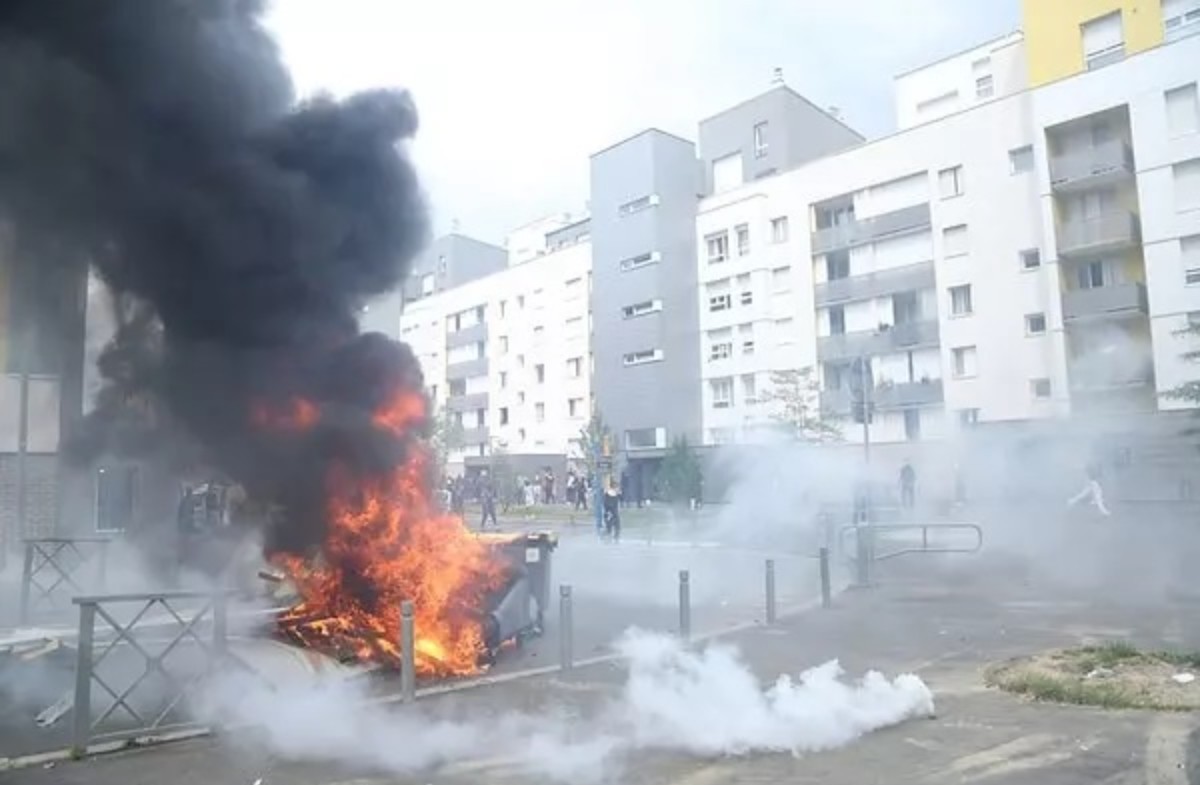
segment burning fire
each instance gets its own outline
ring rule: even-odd
[[[400,655],[400,608],[403,600],[414,602],[415,658],[418,674],[436,676],[461,675],[477,672],[484,643],[481,614],[487,596],[503,582],[507,567],[455,517],[439,514],[431,502],[427,453],[414,443],[406,461],[384,476],[356,476],[341,468],[328,478],[328,528],[319,559],[308,560],[296,555],[277,556],[276,563],[296,585],[302,601],[279,617],[280,629],[296,642],[365,661],[398,663]],[[402,390],[373,415],[374,427],[403,435],[425,419],[427,409],[424,397]],[[319,408],[309,401],[295,401],[282,411],[254,415],[255,423],[291,429],[312,427],[320,418]]]

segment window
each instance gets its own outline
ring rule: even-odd
[[[475,426],[481,428],[486,426],[486,409],[477,409],[475,412]]]
[[[656,428],[649,428],[633,429],[625,431],[625,446],[627,450],[650,449],[660,448],[666,446],[666,428],[660,427]]]
[[[619,268],[621,272],[626,272],[650,265],[659,261],[659,255],[656,253],[646,253],[633,257],[622,260],[619,264]]]
[[[766,136],[766,132],[768,124],[764,121],[755,125],[753,129],[754,150],[755,158],[766,158],[768,151],[768,144]]]
[[[523,427],[518,430],[518,441],[523,442],[526,440],[526,431]]]
[[[568,417],[575,418],[581,416],[583,409],[583,398],[570,398],[568,401]]]
[[[524,309],[525,303],[525,295],[518,295],[517,301],[518,309]]]
[[[451,396],[461,396],[466,394],[466,383],[465,379],[450,380],[448,387],[449,387],[449,392],[447,393]]]
[[[1034,158],[1032,146],[1027,145],[1022,147],[1016,148],[1009,151],[1010,174],[1015,175],[1029,172],[1033,170],[1034,166]]]
[[[507,311],[507,300],[500,300],[499,305],[499,312],[500,318],[505,318]]]
[[[631,366],[655,362],[663,360],[663,352],[659,349],[649,349],[625,354],[623,358],[624,365]]]
[[[1046,318],[1044,312],[1025,315],[1025,330],[1028,335],[1040,335],[1046,333]]]
[[[745,355],[753,355],[755,351],[755,343],[753,339],[747,339],[742,341],[742,353]]]
[[[1180,238],[1180,256],[1185,272],[1185,282],[1190,285],[1200,283],[1200,235],[1195,235],[1188,237]]]
[[[732,405],[733,399],[733,382],[731,378],[722,378],[710,380],[710,387],[712,394],[712,402],[713,408],[728,408]]]
[[[1185,284],[1190,286],[1200,284],[1200,267],[1193,267],[1185,270]]]
[[[517,362],[519,367],[524,368],[525,366],[525,354],[517,354]]]
[[[709,357],[710,361],[717,361],[727,359],[732,356],[732,341],[723,341],[711,344]]]
[[[828,309],[829,331],[829,335],[843,335],[846,331],[844,306],[840,305],[832,306]]]
[[[544,364],[535,364],[535,375],[537,383],[541,384],[545,382],[545,368]]]
[[[499,374],[499,385],[501,389],[507,388],[507,371],[501,371]]]
[[[518,404],[523,405],[526,401],[526,395],[524,391],[518,391]]]
[[[1077,280],[1080,288],[1085,290],[1099,288],[1106,285],[1107,269],[1105,262],[1101,261],[1093,261],[1081,265],[1077,272]]]
[[[949,168],[939,171],[939,185],[940,195],[942,199],[950,198],[962,195],[964,191],[964,182],[962,165]]]
[[[953,373],[956,378],[967,378],[975,376],[977,372],[977,351],[975,346],[965,346],[952,349]]]
[[[792,279],[790,267],[780,267],[772,270],[772,290],[776,293],[785,293],[791,290],[791,285]]]
[[[993,75],[985,75],[975,78],[975,89],[977,99],[984,99],[992,97],[994,93]]]
[[[752,305],[753,301],[753,291],[748,289],[740,292],[739,302],[745,306]]]
[[[1200,128],[1200,101],[1198,101],[1197,83],[1193,83],[1164,92],[1169,136],[1175,138],[1196,133]]]
[[[825,256],[826,266],[826,278],[830,281],[843,279],[849,277],[850,273],[850,259],[848,250],[840,250],[830,252]]]
[[[788,219],[785,215],[771,220],[771,230],[772,242],[777,244],[787,242],[789,234],[789,228]]]
[[[533,337],[535,342],[541,342],[544,338],[544,326],[538,325],[533,328]]]
[[[579,378],[582,374],[582,357],[574,357],[567,360],[568,375],[572,378]]]
[[[773,328],[776,341],[776,346],[783,347],[794,345],[795,341],[794,329],[794,319],[789,318],[773,320]]]
[[[943,250],[944,256],[949,257],[964,255],[968,252],[968,230],[965,224],[948,227],[943,230]]]
[[[1173,168],[1176,208],[1178,212],[1182,212],[1194,209],[1200,209],[1200,158],[1176,164]]]
[[[1020,262],[1022,270],[1033,270],[1039,268],[1041,264],[1040,253],[1040,249],[1027,249],[1020,252]]]
[[[1030,381],[1030,386],[1032,397],[1039,399],[1045,399],[1050,398],[1052,390],[1050,378],[1035,378]]]
[[[720,232],[714,234],[708,235],[705,239],[709,264],[722,263],[728,258],[728,232]]]
[[[1084,61],[1087,70],[1093,70],[1124,59],[1124,45],[1121,13],[1119,10],[1084,23],[1081,27],[1083,45]]]
[[[96,484],[96,498],[95,527],[98,532],[123,532],[133,521],[136,506],[138,471],[136,466],[110,466],[97,469]]]
[[[1200,32],[1200,0],[1163,0],[1162,7],[1162,14],[1164,22],[1164,36],[1167,41],[1175,41],[1193,34]]]
[[[1200,311],[1189,311],[1186,316],[1188,328],[1194,330],[1200,327]]]
[[[951,315],[956,316],[963,316],[972,314],[973,310],[971,286],[969,284],[950,287],[949,289],[951,304]]]
[[[541,423],[545,421],[545,404],[541,402],[537,402],[535,405],[535,422]]]
[[[502,426],[509,424],[509,411],[508,407],[499,407],[499,424]]]
[[[752,374],[741,375],[742,396],[744,403],[749,404],[757,403],[756,384],[756,377]]]
[[[623,204],[619,206],[618,211],[619,215],[625,216],[634,214],[658,204],[658,199],[657,195],[647,195]]]
[[[727,310],[732,307],[732,299],[730,294],[726,293],[709,297],[709,308],[710,312],[717,312]]]
[[[422,296],[428,296],[434,293],[435,285],[435,278],[433,274],[424,274],[421,279],[421,292]]]
[[[625,306],[622,310],[624,319],[629,319],[660,311],[662,308],[661,300],[649,300],[629,306]]]
[[[980,411],[978,408],[966,408],[958,411],[959,423],[963,426],[970,426],[978,424]]]
[[[750,235],[748,225],[743,224],[735,227],[735,231],[737,246],[737,253],[739,257],[747,256],[750,252]]]
[[[904,416],[905,436],[907,441],[916,441],[920,439],[921,431],[920,409],[904,409]]]

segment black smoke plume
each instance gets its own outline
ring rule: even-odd
[[[0,0],[0,220],[11,223],[24,256],[38,265],[89,263],[116,296],[120,318],[117,337],[100,362],[108,388],[71,443],[81,460],[111,449],[142,454],[171,442],[198,448],[205,461],[245,485],[251,495],[283,506],[285,525],[273,533],[273,547],[301,551],[319,542],[323,526],[322,486],[333,462],[378,469],[403,459],[404,444],[370,427],[370,414],[397,385],[421,389],[420,369],[408,348],[377,334],[359,335],[355,317],[367,299],[396,287],[427,237],[427,214],[415,172],[402,147],[418,125],[408,93],[377,90],[336,101],[324,97],[297,106],[290,79],[264,26],[261,0]],[[285,404],[296,397],[317,402],[325,414],[318,429],[303,434],[249,427],[256,406]],[[157,403],[161,415],[149,420],[131,415],[135,400]],[[40,247],[71,250],[40,257]]]

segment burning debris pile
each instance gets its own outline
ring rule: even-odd
[[[288,75],[261,21],[262,0],[120,2],[0,0],[0,70],[6,77],[0,100],[0,222],[13,225],[19,255],[78,281],[89,264],[135,318],[123,321],[100,366],[108,384],[94,411],[69,437],[71,453],[84,464],[109,451],[162,460],[193,454],[242,485],[250,496],[281,511],[267,533],[267,555],[292,576],[304,600],[282,622],[298,640],[352,648],[360,658],[394,658],[399,602],[411,598],[417,607],[422,671],[455,674],[474,669],[482,634],[478,610],[484,597],[504,581],[504,569],[459,523],[434,512],[424,440],[429,422],[420,367],[408,347],[377,334],[359,334],[356,317],[366,300],[397,287],[428,234],[426,207],[404,145],[417,129],[417,114],[407,93],[383,91],[296,104]],[[151,401],[155,417],[131,414],[130,401]]]

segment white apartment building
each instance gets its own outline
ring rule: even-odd
[[[1196,98],[1200,37],[1181,40],[1034,90],[1010,89],[1019,75],[1021,39],[1009,37],[898,79],[902,131],[703,199],[697,221],[704,443],[748,438],[772,413],[762,402],[772,370],[814,368],[826,412],[849,414],[849,375],[857,358],[869,360],[875,407],[871,438],[882,442],[938,439],[979,422],[1026,421],[1079,411],[1178,407],[1157,395],[1197,373],[1179,357],[1189,340],[1175,335],[1181,326],[1200,321],[1200,149]],[[936,120],[915,119],[929,84],[964,82],[985,49],[993,68],[995,94],[969,101]],[[844,420],[847,441],[858,441],[861,427]]]
[[[540,248],[531,247],[528,226],[519,231],[520,254],[510,255],[508,267],[405,304],[400,320],[400,336],[418,354],[432,399],[462,425],[462,444],[449,455],[451,471],[467,471],[473,466],[486,466],[490,456],[499,449],[509,454],[519,471],[534,471],[548,465],[559,471],[591,413],[589,330],[589,296],[591,257],[587,222],[561,218],[540,224]]]
[[[938,120],[965,109],[1024,90],[1028,84],[1023,32],[1016,31],[938,61],[898,75],[894,85],[898,129],[902,130],[921,124]]]

